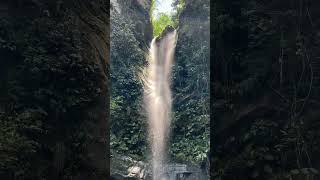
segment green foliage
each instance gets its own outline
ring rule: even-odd
[[[190,162],[198,164],[206,160],[209,149],[209,82],[209,46],[208,37],[200,37],[196,34],[189,38],[185,34],[192,32],[192,28],[186,28],[189,24],[187,23],[182,26],[183,31],[180,32],[176,52],[176,63],[173,70],[173,85],[174,107],[170,147],[170,155],[175,162]],[[111,108],[111,147],[116,153],[134,156],[138,156],[139,159],[147,158],[147,131],[146,118],[143,114],[142,103],[142,86],[137,75],[142,67],[146,65],[144,51],[137,46],[141,40],[137,39],[133,33],[134,25],[132,21],[125,19],[115,12],[111,18],[112,25],[111,40],[111,75],[112,85]],[[177,12],[174,18],[166,14],[159,15],[157,19],[153,19],[154,35],[158,36],[167,25],[172,25],[176,27],[179,17]],[[180,1],[176,4],[176,8],[180,15],[184,6],[184,1]],[[203,9],[199,8],[195,10],[201,11]],[[204,27],[200,32],[206,31]]]
[[[197,28],[190,28],[193,18],[198,18],[198,16],[189,16],[190,9],[192,9],[196,12],[204,11],[202,7],[193,9],[195,7],[191,6],[190,7],[186,7],[180,17],[187,20],[179,24],[179,36],[176,48],[175,65],[173,68],[173,84],[172,86],[174,101],[173,107],[174,111],[172,126],[172,137],[170,150],[171,156],[175,161],[184,162],[191,162],[195,164],[199,164],[206,160],[209,149],[209,136],[210,132],[209,117],[209,71],[210,73],[209,66],[209,37],[208,29],[205,28],[209,23],[208,18],[198,22],[197,27],[204,26],[203,29]],[[203,2],[199,3],[209,5],[208,0],[206,3]],[[209,16],[209,11],[207,11],[207,16]],[[187,34],[191,34],[191,36],[187,36]]]
[[[111,16],[112,27],[111,34],[111,82],[112,86],[111,103],[111,107],[110,111],[111,115],[111,148],[117,153],[122,154],[139,156],[139,158],[147,158],[143,156],[146,152],[147,143],[146,132],[146,120],[142,113],[142,85],[138,75],[141,68],[145,63],[145,51],[138,46],[142,40],[138,40],[134,34],[134,27],[131,21],[122,17],[119,14],[115,13]]]
[[[185,7],[185,0],[177,0],[173,2],[172,6],[174,7],[172,12],[168,14],[164,13],[155,14],[156,6],[156,0],[153,0],[152,3],[150,11],[151,16],[151,20],[153,28],[153,37],[158,37],[167,26],[171,26],[175,28],[178,28],[179,24],[179,17]]]
[[[199,117],[189,118],[194,122],[182,122],[181,117],[176,119],[173,124],[175,125],[173,134],[172,144],[170,147],[170,153],[172,157],[175,161],[184,163],[186,162],[190,162],[198,164],[206,160],[207,156],[207,152],[209,151],[209,138],[210,131],[208,127],[209,123],[208,119],[210,118],[205,115]],[[180,114],[184,112],[182,112],[175,112]],[[188,108],[192,109],[192,106]],[[178,128],[182,130],[178,131]]]
[[[175,13],[173,13],[172,18],[173,22],[174,20],[173,24],[173,27],[176,28],[179,26],[179,18],[185,7],[185,0],[175,0],[173,3],[173,5]]]
[[[155,17],[152,19],[153,31],[153,36],[156,37],[160,35],[164,29],[168,26],[174,26],[174,21],[173,21],[171,16],[164,13],[161,13],[157,16],[159,17]]]

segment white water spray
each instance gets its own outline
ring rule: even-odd
[[[171,72],[176,42],[176,30],[165,31],[162,37],[158,41],[155,37],[152,41],[148,59],[149,65],[145,74],[144,93],[144,98],[147,114],[149,125],[149,137],[151,141],[150,143],[152,152],[152,160],[153,180],[163,180],[164,166],[166,159],[167,143],[170,131],[172,98],[171,97],[170,83],[171,79]]]

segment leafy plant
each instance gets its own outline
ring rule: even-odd
[[[164,13],[160,13],[156,18],[155,16],[152,20],[153,30],[153,36],[155,37],[159,36],[164,29],[168,26],[174,26],[174,21],[173,21],[171,16]]]

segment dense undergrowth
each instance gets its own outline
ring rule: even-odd
[[[165,17],[171,19],[167,21],[159,21],[157,25],[153,27],[154,32],[161,33],[162,29],[173,22],[178,23],[179,18],[184,16],[184,24],[179,24],[180,29],[178,42],[176,50],[175,63],[173,70],[172,84],[174,101],[172,128],[169,152],[172,161],[179,162],[186,162],[198,164],[205,161],[209,147],[209,69],[209,39],[207,34],[199,38],[197,33],[205,31],[205,26],[208,26],[209,20],[209,2],[203,3],[194,1],[188,5],[189,9],[184,12],[180,3],[184,3],[184,1],[176,1],[176,6],[178,5],[175,16]],[[112,86],[111,111],[112,126],[111,131],[111,139],[112,151],[120,154],[129,155],[138,159],[147,160],[149,151],[148,147],[146,114],[143,109],[142,92],[143,88],[138,76],[142,68],[147,65],[146,58],[147,48],[142,48],[138,46],[143,40],[134,35],[134,31],[136,23],[134,19],[127,19],[120,14],[113,12],[111,22],[112,22],[111,43],[111,62]],[[203,29],[196,28],[197,32],[191,31],[192,24],[188,24],[188,20],[194,23],[194,19],[188,13],[198,13],[200,17],[206,17],[204,20],[206,24]],[[187,38],[188,33],[193,35]],[[177,27],[177,23],[173,26]]]
[[[146,153],[146,122],[143,115],[142,102],[142,86],[138,74],[140,68],[142,68],[145,62],[145,51],[139,47],[140,42],[136,38],[133,32],[134,26],[131,21],[126,19],[119,14],[114,12],[111,17],[112,26],[111,33],[111,81],[112,85],[111,106],[111,147],[112,151],[116,151],[117,153],[141,157]]]

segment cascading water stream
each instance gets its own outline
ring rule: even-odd
[[[172,28],[167,28],[159,39],[155,38],[152,40],[149,55],[149,65],[147,69],[147,74],[145,75],[144,92],[144,98],[149,126],[149,137],[151,141],[150,144],[152,152],[152,164],[153,180],[159,180],[163,179],[164,167],[166,156],[167,143],[170,131],[171,115],[171,106],[172,102],[170,86],[171,74],[171,70],[173,62],[176,40],[176,31]]]

